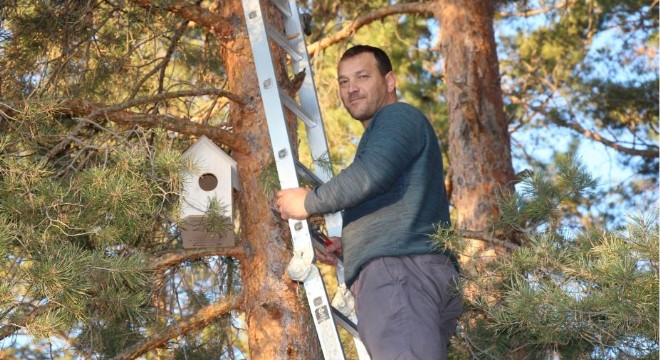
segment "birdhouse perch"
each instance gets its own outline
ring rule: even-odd
[[[181,231],[184,248],[197,248],[226,247],[235,245],[235,237],[233,221],[233,189],[239,190],[237,163],[221,149],[205,136],[203,136],[183,153],[182,159],[191,163],[192,168],[183,174],[183,192],[182,190],[180,216],[182,220]],[[231,226],[223,231],[216,231],[217,227],[212,226],[210,222],[215,220],[208,217],[210,213],[226,218]]]

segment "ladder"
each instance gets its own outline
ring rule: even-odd
[[[303,34],[303,26],[295,0],[269,0],[281,14],[285,29],[277,29],[263,18],[260,0],[242,0],[244,13],[260,87],[261,95],[280,184],[282,189],[299,187],[298,175],[315,184],[320,184],[327,181],[333,176],[330,161],[326,137]],[[314,264],[314,246],[323,247],[324,234],[316,229],[310,229],[308,221],[288,220],[292,236],[293,257],[287,269],[293,279],[303,283],[325,360],[346,359],[336,325],[344,327],[353,337],[360,360],[369,360],[368,355],[358,336],[355,316],[330,304],[320,271]],[[269,39],[287,53],[291,62],[291,70],[295,75],[304,71],[304,80],[298,92],[298,101],[280,89],[277,83]],[[313,171],[303,167],[292,152],[285,117],[285,107],[305,123],[308,144],[313,161],[326,166],[314,166]],[[340,236],[342,224],[341,213],[324,215],[328,236]],[[343,269],[340,262],[337,267],[339,292],[348,293],[344,286]]]

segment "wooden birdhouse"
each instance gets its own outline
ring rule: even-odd
[[[181,231],[184,248],[197,248],[226,247],[235,245],[235,231],[233,221],[233,189],[239,190],[237,163],[221,149],[204,135],[199,140],[189,147],[182,155],[183,161],[190,163],[192,168],[183,174],[183,190],[180,203]]]

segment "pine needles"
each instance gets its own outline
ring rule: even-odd
[[[497,359],[520,351],[541,358],[553,353],[570,359],[600,355],[613,358],[631,356],[638,358],[649,357],[658,350],[658,232],[657,214],[630,217],[628,228],[618,231],[609,231],[597,226],[567,231],[564,219],[576,209],[595,183],[579,162],[562,157],[557,164],[556,173],[550,174],[539,169],[522,180],[518,193],[501,199],[501,218],[493,224],[493,231],[504,229],[503,233],[523,232],[525,242],[511,251],[508,256],[501,256],[484,272],[466,275],[467,286],[488,287],[489,293],[469,298],[461,335],[472,347],[472,356]],[[439,229],[434,238],[457,252],[462,252],[461,230]]]

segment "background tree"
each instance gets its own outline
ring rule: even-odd
[[[2,3],[0,61],[0,192],[0,233],[3,282],[0,288],[3,345],[7,356],[87,357],[210,358],[320,358],[305,302],[300,299],[298,287],[283,274],[290,254],[287,237],[263,187],[271,157],[254,71],[239,1],[32,2],[16,0]],[[461,252],[465,262],[481,263],[494,255],[473,250],[494,247],[505,255],[467,275],[468,284],[493,290],[491,298],[472,297],[453,351],[456,357],[546,356],[553,352],[572,357],[645,356],[657,349],[657,302],[657,231],[643,216],[627,231],[621,213],[645,209],[657,199],[657,60],[657,3],[593,1],[531,2],[440,1],[417,3],[311,1],[306,4],[314,25],[307,44],[315,56],[316,80],[336,164],[347,164],[361,130],[342,110],[336,95],[334,75],[338,55],[352,43],[371,42],[387,48],[398,67],[401,98],[421,107],[434,124],[446,154],[456,231],[438,234],[438,240]],[[243,189],[237,198],[242,235],[237,248],[190,251],[180,249],[177,209],[182,164],[178,156],[198,135],[207,135],[237,159]],[[615,150],[621,166],[635,174],[615,188],[590,188],[583,169],[575,172],[560,152],[579,150],[584,138]],[[284,75],[285,55],[274,53],[281,70],[279,84],[293,94],[296,88]],[[514,179],[512,164],[527,174]],[[523,180],[512,194],[514,182]]]

